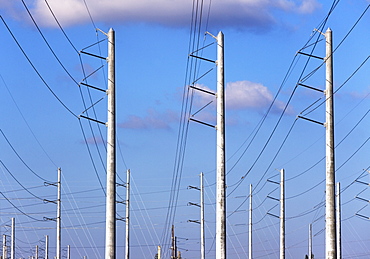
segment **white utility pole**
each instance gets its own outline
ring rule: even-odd
[[[284,169],[281,169],[280,174],[281,172],[280,191],[280,259],[285,259],[285,182],[284,184],[285,178],[285,173]]]
[[[225,177],[225,120],[224,111],[225,111],[224,98],[224,36],[222,32],[219,32],[217,39],[218,48],[217,49],[217,124],[216,128],[217,132],[217,189],[216,212],[216,259],[226,259],[226,207],[225,188],[226,184]]]
[[[3,259],[7,258],[7,247],[6,240],[6,236],[4,233],[3,238],[3,254],[2,258],[5,258]]]
[[[57,245],[56,249],[57,249],[56,253],[56,257],[57,259],[61,259],[61,168],[58,168],[58,179],[57,186],[58,190],[57,199],[57,219],[56,217],[57,225]]]
[[[38,245],[36,245],[35,252],[35,259],[39,259],[39,254],[38,252],[39,248],[38,250]]]
[[[203,178],[204,176],[203,171],[200,175],[200,192],[201,198],[200,196],[201,210],[201,218],[200,222],[201,228],[201,259],[205,259],[205,238],[204,227],[205,229],[204,222],[204,187]]]
[[[336,207],[336,217],[337,233],[336,231],[337,237],[337,259],[342,259],[341,236],[341,197],[340,182],[337,182],[337,189],[336,202],[337,200]]]
[[[11,218],[11,259],[15,259],[15,218]]]
[[[249,202],[249,231],[248,229],[249,237],[249,254],[248,259],[252,259],[252,184],[250,184]]]
[[[48,259],[48,248],[49,244],[48,246],[49,240],[48,239],[48,235],[46,235],[45,238],[45,259]]]
[[[309,232],[308,247],[308,259],[313,259],[312,246],[312,224],[309,224]]]
[[[110,29],[108,33],[108,56],[107,60],[108,64],[108,88],[107,92],[108,98],[108,112],[107,135],[107,180],[106,185],[107,189],[106,198],[106,226],[105,259],[116,259],[116,150],[115,146],[116,140],[116,118],[115,109],[116,105],[115,96],[115,33],[113,29]]]
[[[130,171],[128,168],[127,172],[126,191],[126,216],[125,220],[126,226],[126,230],[125,249],[125,259],[129,259],[129,249],[130,249],[129,245],[129,241],[130,233],[129,234],[130,228]]]
[[[336,242],[336,230],[335,207],[335,176],[334,135],[334,126],[333,81],[333,63],[332,40],[332,32],[330,28],[325,32],[326,44],[326,56],[325,60],[326,64],[326,92],[325,90],[326,98],[326,124],[325,122],[326,130],[326,228],[326,259],[337,259]]]
[[[68,245],[67,248],[67,259],[70,259],[70,245]]]

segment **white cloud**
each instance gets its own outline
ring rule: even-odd
[[[189,27],[190,23],[192,7],[192,1],[188,0],[90,0],[86,2],[89,11],[95,22],[124,23],[151,23],[174,27]],[[266,29],[276,22],[276,17],[272,16],[273,10],[281,10],[288,13],[310,13],[321,7],[316,0],[218,0],[211,1],[211,10],[209,26],[226,27],[232,27],[242,29]],[[90,22],[89,14],[83,0],[48,0],[47,2],[50,6],[62,25],[66,26]],[[45,0],[29,0],[26,2],[39,23],[45,26],[57,26],[49,10]],[[8,1],[0,0],[0,8],[9,12],[19,5],[18,1],[12,1],[11,5]],[[207,6],[204,11],[205,16],[209,6]],[[208,0],[203,3],[208,5]]]
[[[226,98],[226,104],[227,108],[232,109],[258,108],[262,108],[266,107],[271,103],[273,99],[273,95],[271,93],[268,88],[259,83],[256,83],[248,81],[238,81],[236,82],[232,82],[227,84],[225,96]]]

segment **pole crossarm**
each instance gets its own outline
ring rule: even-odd
[[[368,202],[370,203],[370,200],[362,198],[358,196],[355,197],[355,198],[363,201]]]
[[[104,92],[108,91],[107,90],[96,87],[89,84],[88,84],[81,82],[80,83],[80,84],[86,86],[90,88]]]
[[[273,183],[279,185],[280,185],[280,183],[269,179],[267,179],[268,182]]]
[[[200,191],[201,189],[198,187],[192,186],[188,186],[188,189],[195,189]]]
[[[202,207],[200,205],[196,203],[188,202],[188,206],[193,206]]]
[[[316,91],[324,93],[324,90],[323,90],[313,87],[300,83],[298,83],[298,85],[311,89]]]
[[[217,94],[211,91],[206,90],[201,88],[196,87],[192,85],[189,86],[189,87],[196,90],[207,93],[208,94],[215,95]]]
[[[106,60],[108,58],[104,57],[98,55],[83,51],[82,49],[80,52],[80,53],[92,56],[97,58]]]
[[[356,213],[355,215],[366,219],[370,220],[370,217],[366,216]]]
[[[269,198],[273,200],[280,201],[279,199],[271,196],[267,196],[267,198]]]
[[[189,118],[189,120],[202,124],[207,126],[215,128],[215,126],[211,124],[200,121],[192,118]]]
[[[57,200],[50,200],[44,199],[44,201],[43,199],[44,203],[52,203],[57,204]]]
[[[200,224],[200,221],[198,220],[188,220],[188,222],[190,222]]]
[[[273,216],[273,217],[281,219],[280,218],[280,217],[274,214],[267,212],[267,215]]]
[[[299,51],[296,53],[299,54],[311,57],[318,59],[324,60],[326,59],[318,56],[317,56],[309,54]]]
[[[92,118],[82,115],[79,116],[79,117],[92,121],[96,122],[100,124],[106,125],[106,123]]]
[[[354,181],[365,185],[370,186],[370,183],[363,182],[363,181],[356,180]]]
[[[216,61],[209,59],[201,57],[191,54],[188,55],[191,57],[192,57],[203,60],[208,62],[215,63],[216,63]]]
[[[323,125],[324,127],[325,123],[319,122],[315,120],[311,119],[301,116],[297,116],[297,118],[303,119],[317,124],[322,125]]]
[[[58,219],[56,218],[52,218],[44,217],[42,218],[46,221],[55,221]]]

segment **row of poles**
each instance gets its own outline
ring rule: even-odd
[[[106,216],[106,232],[105,259],[116,259],[116,150],[115,146],[116,142],[116,115],[115,110],[116,106],[115,93],[115,34],[113,28],[107,33],[108,41],[108,88],[107,92],[108,98],[107,146],[107,175]],[[326,40],[326,56],[324,60],[326,64],[326,90],[324,91],[326,96],[326,123],[324,123],[326,130],[326,226],[326,250],[325,248],[326,259],[337,259],[337,240],[335,210],[335,170],[334,147],[334,126],[333,93],[333,71],[332,32],[329,28],[324,35]],[[217,133],[216,154],[217,171],[216,176],[217,181],[216,186],[216,259],[226,259],[226,223],[225,168],[225,112],[224,95],[225,91],[224,87],[225,83],[224,74],[224,35],[220,31],[216,38],[217,42],[217,116],[217,124],[216,129]],[[129,257],[129,247],[127,244],[126,251],[126,259]],[[126,218],[127,223],[130,219]]]

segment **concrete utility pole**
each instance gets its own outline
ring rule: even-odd
[[[334,126],[333,81],[333,63],[332,40],[332,32],[330,28],[328,28],[325,34],[326,42],[326,56],[325,60],[326,64],[326,92],[325,90],[326,98],[326,124],[325,122],[326,130],[326,228],[326,259],[337,259],[336,242],[336,230],[335,207],[335,176],[334,135]]]
[[[172,225],[171,236],[172,244],[171,251],[172,249],[172,254],[171,259],[176,259],[176,240],[174,232],[174,225]]]
[[[342,259],[341,236],[341,197],[340,182],[337,182],[337,192],[336,199],[337,197],[336,210],[336,217],[337,233],[336,231],[337,237],[337,259]]]
[[[67,248],[67,259],[70,259],[70,245],[68,245]]]
[[[284,169],[281,169],[280,174],[281,172],[280,191],[280,259],[285,259],[285,173]]]
[[[11,218],[11,259],[15,259],[15,218]]]
[[[115,146],[116,140],[116,118],[115,109],[116,105],[115,96],[115,33],[113,29],[110,29],[108,33],[108,56],[107,60],[108,64],[108,88],[107,92],[108,98],[108,112],[107,135],[107,181],[106,185],[107,190],[106,197],[106,226],[105,259],[116,259],[116,150]]]
[[[226,184],[225,177],[225,120],[224,111],[225,111],[224,98],[224,36],[222,32],[219,32],[217,39],[218,48],[217,49],[217,127],[216,125],[217,133],[217,151],[216,149],[217,157],[217,189],[216,212],[216,259],[226,259],[226,207],[225,188]]]
[[[309,224],[309,232],[308,247],[309,245],[308,252],[308,259],[313,259],[312,246],[312,224]]]
[[[161,246],[157,246],[157,250],[158,258],[156,259],[161,259]]]
[[[48,243],[49,245],[48,235],[46,235],[45,238],[45,259],[48,259],[48,245],[49,247]]]
[[[37,244],[36,246],[35,251],[35,259],[39,259],[39,251],[38,253],[39,248]]]
[[[61,259],[61,168],[58,168],[58,179],[57,186],[58,190],[57,201],[57,220],[56,218],[57,224],[57,248],[56,255],[57,259]]]
[[[203,171],[200,175],[200,192],[201,214],[201,218],[200,222],[201,228],[201,259],[205,259],[205,238],[204,227],[205,229],[204,222],[204,187],[203,178],[204,176]]]
[[[7,247],[6,240],[6,236],[4,233],[3,238],[3,253],[2,257],[5,259],[7,258]]]
[[[130,187],[130,171],[128,168],[127,172],[126,191],[126,216],[125,220],[126,226],[126,230],[125,249],[125,259],[129,259],[129,242],[130,232],[129,234],[130,228]]]
[[[252,259],[252,184],[250,184],[249,204],[249,232],[248,230],[249,238],[249,254],[248,259]]]

